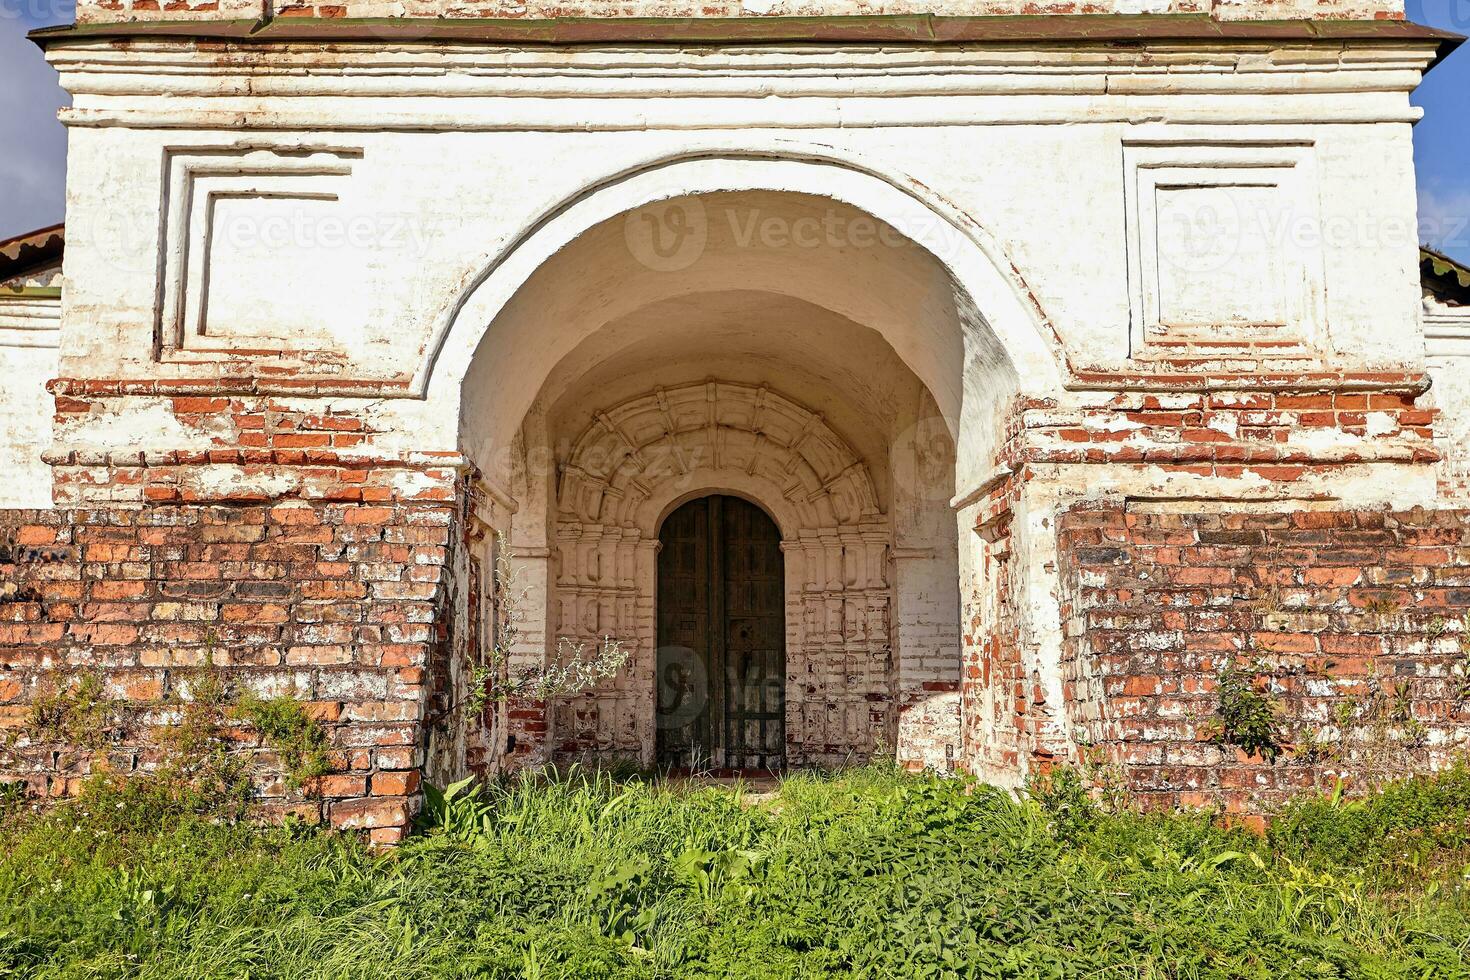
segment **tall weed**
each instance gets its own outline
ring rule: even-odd
[[[1463,977],[1470,932],[1463,851],[1466,771],[1396,785],[1360,805],[1330,799],[1298,803],[1266,838],[1216,826],[1207,815],[1145,815],[1089,809],[1070,791],[1020,800],[982,785],[870,767],[833,776],[793,775],[773,799],[756,801],[738,790],[661,784],[583,770],[526,776],[487,786],[461,785],[430,793],[419,834],[393,854],[371,854],[354,838],[300,825],[266,829],[213,821],[171,801],[107,792],[37,813],[10,812],[0,829],[0,976],[168,978],[638,978],[1095,978]],[[1412,854],[1422,870],[1411,882],[1402,871]]]

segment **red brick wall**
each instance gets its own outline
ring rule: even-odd
[[[457,452],[404,453],[380,447],[381,431],[351,399],[325,404],[317,395],[355,390],[347,381],[322,391],[306,388],[299,396],[271,395],[235,390],[230,384],[156,380],[138,381],[58,379],[49,384],[55,395],[55,433],[58,444],[67,447],[95,422],[142,411],[163,412],[185,447],[169,449],[81,450],[66,448],[47,451],[43,456],[53,467],[55,501],[64,506],[159,503],[265,503],[289,498],[349,503],[448,502],[454,499],[461,460]]]
[[[24,779],[42,793],[67,792],[94,768],[93,754],[39,741],[30,724],[31,702],[46,687],[96,669],[110,698],[128,699],[137,724],[104,751],[109,768],[125,772],[157,764],[155,726],[170,723],[169,704],[201,665],[211,660],[227,683],[268,696],[288,691],[303,699],[328,732],[333,770],[303,802],[338,826],[370,828],[378,841],[396,840],[409,819],[423,763],[424,721],[432,706],[430,670],[443,647],[453,505],[441,503],[351,504],[294,502],[272,505],[194,505],[0,512],[0,582],[12,583],[0,603],[0,780]],[[266,804],[286,802],[264,747],[239,732],[243,750],[259,750],[258,788]]]
[[[1153,805],[1220,803],[1234,810],[1257,810],[1301,789],[1435,765],[1466,744],[1470,719],[1470,641],[1461,643],[1470,599],[1470,511],[1233,513],[1100,504],[1066,512],[1058,521],[1065,705],[1051,705],[1018,667],[1007,482],[998,485],[982,516],[988,544],[981,594],[966,604],[965,758],[1014,771],[1023,752],[1044,763],[1063,748],[1053,742],[1058,720],[1083,737],[1086,756],[1119,767],[1142,799]],[[156,734],[197,665],[211,660],[232,684],[268,695],[288,691],[306,701],[329,735],[333,772],[303,800],[291,798],[277,778],[268,747],[239,731],[240,751],[257,753],[259,791],[266,806],[309,806],[339,826],[369,828],[380,842],[399,839],[412,811],[422,771],[436,766],[430,724],[452,697],[451,644],[474,634],[455,629],[457,504],[440,502],[349,503],[299,500],[272,504],[195,504],[0,512],[0,779],[24,779],[44,793],[72,791],[98,760],[91,753],[38,740],[30,727],[31,704],[46,685],[96,669],[110,697],[128,700],[139,721],[101,753],[114,771],[146,770],[159,762]],[[1279,704],[1287,752],[1273,764],[1219,742],[1216,685],[1221,667],[1231,658],[1260,667],[1259,684]]]
[[[1302,510],[1289,513],[1169,512],[1111,505],[1072,510],[1059,519],[1062,612],[1068,631],[1062,666],[1070,719],[1098,759],[1120,767],[1132,788],[1153,805],[1219,803],[1233,811],[1258,810],[1309,787],[1331,787],[1340,775],[1352,786],[1411,768],[1429,768],[1464,748],[1470,735],[1469,641],[1461,643],[1470,603],[1470,511],[1407,512]],[[1220,743],[1217,686],[1220,669],[1231,658],[1261,667],[1256,686],[1280,710],[1286,752],[1273,764]]]
[[[1313,467],[1336,466],[1363,461],[1429,463],[1439,458],[1432,441],[1436,410],[1421,405],[1422,379],[1402,378],[1402,390],[1261,391],[1260,378],[1242,378],[1241,389],[1157,393],[1121,392],[1085,408],[1058,409],[1045,403],[1020,403],[1015,409],[1016,421],[1009,426],[1002,458],[1014,471],[1029,463],[1106,463],[1167,468],[1170,473],[1287,482],[1299,479]],[[1379,384],[1388,384],[1387,377],[1370,376]]]
[[[985,543],[963,597],[962,612],[961,756],[966,769],[979,774],[1020,771],[1035,739],[1027,737],[1030,700],[1017,635],[1017,613],[1012,580],[1014,544],[1011,535],[1011,510],[1019,481],[1007,479],[996,482],[977,510],[975,532]]]

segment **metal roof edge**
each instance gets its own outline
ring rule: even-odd
[[[578,45],[729,45],[795,43],[902,43],[941,45],[1003,43],[1137,43],[1153,41],[1292,42],[1333,41],[1420,41],[1437,43],[1436,63],[1461,43],[1464,36],[1402,20],[1333,20],[1220,21],[1205,14],[1119,14],[947,16],[916,14],[912,15],[842,15],[811,17],[754,17],[490,19],[409,18],[326,19],[283,16],[261,21],[231,20],[152,21],[61,26],[33,30],[28,36],[40,46],[97,40],[170,39],[246,44],[304,42],[327,43],[473,43],[569,46]]]
[[[25,274],[31,270],[59,260],[63,256],[65,239],[63,223],[0,240],[0,280],[9,280]]]

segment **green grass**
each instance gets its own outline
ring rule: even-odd
[[[830,777],[793,777],[773,800],[754,803],[726,789],[680,790],[580,773],[433,799],[430,829],[391,855],[372,855],[353,838],[298,826],[272,829],[218,823],[143,791],[103,791],[43,813],[12,803],[0,831],[0,976],[35,978],[430,978],[898,978],[959,977],[1109,978],[1470,977],[1470,768],[1399,784],[1363,803],[1310,799],[1291,808],[1264,838],[1219,828],[1204,815],[1101,814],[1066,779],[1023,803],[981,787],[869,768]]]

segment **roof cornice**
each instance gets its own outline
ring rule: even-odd
[[[282,17],[258,21],[226,20],[156,21],[86,24],[38,29],[28,36],[42,47],[107,40],[160,39],[246,45],[292,43],[438,43],[543,46],[589,46],[817,44],[903,44],[933,46],[1010,44],[1121,45],[1160,42],[1338,43],[1347,41],[1426,42],[1436,45],[1436,64],[1464,40],[1464,36],[1402,20],[1359,20],[1220,21],[1207,15],[1142,14],[952,17],[929,15],[872,15],[805,17],[474,19],[396,18],[370,19],[329,19]]]

